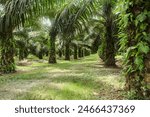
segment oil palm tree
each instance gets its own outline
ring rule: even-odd
[[[149,26],[150,24],[150,18],[148,14],[150,4],[149,0],[142,0],[138,1],[132,0],[128,0],[130,1],[122,1],[124,2],[124,6],[122,10],[119,10],[123,12],[119,14],[121,19],[120,22],[120,30],[121,30],[120,34],[121,42],[120,40],[121,48],[122,50],[126,50],[124,65],[124,71],[126,78],[126,89],[128,92],[129,90],[131,94],[134,95],[134,99],[142,99],[150,93],[147,93],[147,86],[145,80],[146,71],[147,67],[146,68],[147,58],[150,52],[150,38],[149,40],[150,34],[149,36],[150,30]]]
[[[23,26],[25,22],[26,21],[34,16],[39,16],[37,15],[45,12],[49,9],[52,9],[54,5],[60,3],[62,3],[66,0],[4,0],[0,2],[2,3],[6,3],[5,6],[4,14],[0,17],[0,30],[1,48],[1,53],[0,64],[1,66],[0,71],[6,73],[14,72],[15,70],[14,53],[15,44],[13,37],[13,31],[16,27]]]
[[[49,55],[50,53],[49,59],[49,63],[53,63],[51,64],[57,63],[56,58],[56,47],[55,43],[56,41],[56,37],[58,33],[58,31],[56,27],[57,24],[53,23],[52,26],[52,27],[49,34],[50,36],[50,48]]]
[[[27,59],[28,53],[28,43],[29,39],[28,30],[26,29],[21,29],[23,30],[18,30],[14,32],[13,33],[15,40],[15,46],[18,50],[19,59],[20,61],[25,59],[26,57]]]
[[[121,23],[120,29],[125,33],[121,33],[121,48],[125,50],[126,52],[125,62],[124,66],[126,75],[126,89],[130,91],[134,90],[135,94],[140,97],[143,97],[145,89],[145,85],[143,84],[145,76],[146,62],[146,58],[150,52],[149,41],[149,26],[150,22],[149,17],[149,8],[150,4],[149,0],[125,0],[116,2],[121,3],[125,6],[121,6],[124,12],[119,13],[124,16],[121,16]],[[105,2],[101,2],[101,0],[75,0],[71,2],[69,1],[65,8],[60,12],[58,14],[55,20],[56,27],[49,33],[55,38],[57,34],[62,34],[65,40],[66,44],[66,52],[68,52],[69,46],[71,41],[72,41],[71,37],[74,35],[77,30],[82,30],[82,24],[89,19],[89,17],[93,12],[103,9],[103,13],[102,15],[104,23],[104,30],[105,28],[104,37],[104,41],[105,49],[104,47],[105,61],[105,65],[110,66],[115,65],[114,52],[114,43],[112,30],[113,28],[113,21],[112,4],[111,0],[102,0]],[[14,58],[14,48],[13,31],[17,26],[21,26],[26,21],[34,15],[34,16],[47,11],[47,7],[49,9],[56,6],[54,4],[58,5],[58,1],[62,3],[65,1],[63,0],[5,0],[1,0],[0,3],[6,3],[6,8],[5,6],[4,14],[0,16],[0,28],[1,50],[1,55],[0,64],[1,66],[0,71],[5,72],[11,72],[15,71]],[[55,39],[52,40],[53,44],[51,45],[53,49],[52,53],[55,53]],[[70,59],[68,54],[66,54],[66,59]],[[100,3],[100,7],[98,6]]]
[[[103,24],[105,28],[104,37],[103,44],[104,42],[104,53],[105,51],[104,55],[105,59],[104,60],[106,66],[115,66],[115,55],[114,40],[113,29],[114,19],[114,15],[112,11],[113,5],[112,0],[104,0],[103,5],[103,14],[102,12],[103,20],[104,20]]]
[[[55,20],[55,24],[56,24],[54,27],[56,30],[57,28],[58,34],[62,35],[63,38],[65,43],[65,58],[66,60],[70,60],[70,45],[73,40],[74,40],[74,36],[76,33],[81,31],[82,33],[83,26],[83,22],[87,21],[84,19],[88,19],[88,16],[91,15],[92,8],[94,8],[93,6],[93,2],[90,0],[81,0],[77,2],[76,0],[70,3],[59,12]]]
[[[39,13],[44,12],[44,8],[49,8],[56,2],[53,0],[47,0],[43,1],[39,0],[40,1],[31,0],[33,1],[28,0],[22,1],[24,0],[7,0],[6,4],[5,13],[3,17],[1,17],[1,22],[2,22],[0,26],[1,28],[0,34],[3,35],[0,37],[7,38],[8,38],[7,43],[7,45],[10,44],[12,49],[13,45],[13,40],[11,43],[12,37],[12,33],[13,29],[17,26],[24,25],[24,23],[26,20],[27,19],[33,15],[33,11],[35,11]],[[84,22],[85,19],[87,19],[89,14],[91,14],[92,8],[94,8],[93,5],[93,1],[91,0],[81,0],[77,2],[76,0],[68,4],[67,7],[60,13],[59,13],[57,18],[56,19],[57,25],[60,33],[61,32],[63,34],[66,39],[65,38],[66,52],[66,59],[69,60],[70,58],[69,51],[69,47],[71,40],[71,34],[72,36],[76,29],[76,28],[80,28],[81,29],[82,27],[80,21]],[[4,63],[4,64],[9,63],[13,63],[14,65],[13,54],[9,60],[12,60],[12,62],[1,62]],[[49,53],[55,53],[54,46],[53,47],[51,43],[52,51]],[[50,57],[49,62],[51,62],[51,58],[52,59],[55,59],[55,56],[53,55],[51,56]],[[4,59],[2,58],[8,58],[8,56],[6,57],[2,57],[1,61]],[[6,53],[2,53],[3,56],[5,56]],[[15,12],[16,10],[21,11],[19,12]],[[38,6],[45,6],[39,8]],[[56,60],[52,60],[52,62],[54,61],[55,64],[55,61]],[[6,67],[10,65],[5,65]],[[53,42],[53,39],[52,41],[49,42]],[[5,46],[4,44],[3,49]],[[97,0],[95,0],[96,3]],[[51,5],[51,6],[49,5],[50,3]],[[7,36],[7,37],[4,36],[8,35]],[[54,33],[49,33],[52,34]],[[5,52],[7,51],[2,51]],[[13,71],[14,67],[12,70]]]

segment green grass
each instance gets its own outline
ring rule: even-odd
[[[79,60],[74,60],[70,61],[58,60],[58,64],[48,64],[47,61],[40,61],[31,56],[28,60],[32,63],[32,64],[24,66],[17,66],[17,73],[6,75],[0,76],[0,99],[16,99],[21,100],[19,99],[28,100],[63,100],[72,100],[76,99],[80,100],[111,99],[123,99],[122,93],[123,93],[122,89],[124,85],[124,79],[120,74],[120,69],[114,68],[105,68],[102,63],[99,59],[97,55],[92,55]]]

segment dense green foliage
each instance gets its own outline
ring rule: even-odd
[[[99,57],[103,60],[105,67],[116,67],[116,61],[115,56],[118,54],[123,56],[123,69],[124,75],[126,79],[125,88],[129,93],[128,95],[133,99],[147,99],[149,96],[149,91],[147,79],[146,75],[148,74],[148,66],[150,59],[150,12],[149,8],[150,4],[149,0],[122,0],[124,1],[116,0],[0,0],[0,73],[11,73],[16,71],[16,67],[15,58],[19,58],[20,62],[26,59],[31,55],[37,56],[41,60],[48,56],[48,63],[56,64],[58,59],[64,59],[69,61],[73,59],[77,60],[77,59],[94,54],[98,52]]]
[[[149,28],[150,21],[150,13],[149,9],[150,3],[148,0],[146,1],[143,0],[139,1],[131,0],[127,0],[129,1],[124,2],[125,8],[122,14],[120,14],[120,19],[121,17],[120,24],[120,28],[121,32],[119,35],[121,39],[120,44],[121,42],[121,49],[126,51],[125,56],[124,67],[124,71],[126,78],[126,89],[130,91],[135,95],[138,96],[134,98],[142,98],[147,95],[147,88],[145,80],[144,80],[146,72],[146,65],[147,57],[150,52],[150,34],[149,36],[150,30],[149,31],[150,27]]]

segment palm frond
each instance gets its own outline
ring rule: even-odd
[[[98,0],[84,0],[76,1],[78,0],[74,0],[62,9],[61,10],[57,15],[55,19],[55,23],[57,28],[59,32],[60,33],[61,33],[68,36],[71,35],[73,35],[73,33],[80,32],[82,32],[83,28],[87,28],[84,26],[86,26],[85,24],[87,21],[90,15],[92,15],[92,14],[95,9],[95,5],[94,3]]]
[[[23,25],[24,24],[26,20],[30,19],[31,17],[36,15],[37,14],[41,14],[47,11],[48,10],[52,9],[56,4],[59,5],[59,4],[64,2],[66,0],[7,0],[5,6],[5,13],[2,17],[1,15],[0,22],[0,33],[5,32],[5,33],[10,31],[14,29],[17,26]]]

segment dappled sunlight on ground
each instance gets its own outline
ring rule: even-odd
[[[0,99],[35,99],[86,99],[123,99],[122,92],[123,94],[122,89],[124,85],[124,81],[121,75],[120,74],[120,69],[116,68],[105,68],[103,64],[97,57],[97,55],[93,55],[80,60],[70,61],[58,60],[58,64],[53,64],[51,65],[45,62],[46,61],[42,62],[32,61],[32,64],[24,66],[17,66],[17,68],[18,72],[12,74],[0,76]]]

